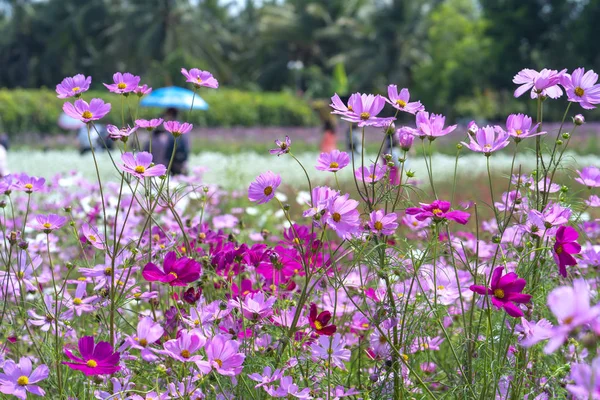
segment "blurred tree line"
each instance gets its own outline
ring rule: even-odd
[[[600,0],[250,0],[234,1],[212,0],[0,0],[0,87],[52,88],[65,76],[81,73],[94,76],[94,88],[110,80],[114,71],[128,71],[141,75],[145,83],[156,86],[182,83],[179,71],[182,66],[211,70],[222,84],[245,90],[300,90],[309,98],[326,98],[334,92],[345,94],[349,91],[381,92],[391,82],[407,88],[430,109],[456,117],[467,116],[494,119],[527,106],[512,99],[512,76],[522,68],[600,68]]]

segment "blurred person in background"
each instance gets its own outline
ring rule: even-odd
[[[334,124],[331,119],[326,119],[323,126],[323,131],[324,131],[322,139],[320,146],[320,151],[328,153],[333,150],[337,149],[337,144],[336,129]]]
[[[175,144],[175,139],[173,135],[166,131],[162,125],[152,132],[151,143],[146,144],[145,151],[151,151],[153,158],[153,162],[157,164],[162,164],[168,167],[169,165]],[[179,138],[171,166],[171,175],[187,174],[187,162],[189,154],[189,142],[188,135],[182,135]],[[172,121],[177,119],[178,114],[178,110],[174,108],[169,108],[164,111],[163,117],[164,121]]]
[[[8,167],[7,153],[9,146],[9,140],[8,135],[4,133],[0,135],[0,177],[4,176],[9,174]]]
[[[113,141],[109,140],[108,133],[105,125],[99,124],[95,124],[93,128],[90,129],[88,138],[88,129],[87,125],[81,126],[78,130],[77,139],[78,141],[80,154],[83,155],[92,150],[90,145],[94,145],[94,151],[110,150],[113,146]]]

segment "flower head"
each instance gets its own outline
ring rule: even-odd
[[[259,175],[250,185],[248,191],[248,198],[249,200],[258,204],[263,204],[268,202],[275,196],[275,192],[281,183],[281,176],[270,171],[268,171]]]
[[[416,114],[416,122],[417,130],[413,132],[422,138],[427,137],[431,140],[433,140],[438,137],[444,136],[450,133],[456,129],[457,125],[451,125],[444,129],[445,119],[443,115],[430,114],[425,111],[421,111]]]
[[[581,171],[577,170],[579,177],[574,180],[586,186],[590,189],[594,187],[600,187],[600,169],[594,166],[589,166],[582,169]]]
[[[165,256],[162,270],[153,263],[147,263],[143,269],[142,276],[148,281],[152,282],[156,281],[169,284],[171,286],[186,286],[190,283],[199,279],[201,272],[201,265],[196,261],[187,257],[177,258],[176,253],[171,251]]]
[[[139,119],[135,120],[135,122],[136,126],[147,130],[150,131],[156,128],[162,124],[164,119],[160,118],[148,120],[143,119]]]
[[[113,75],[113,84],[103,84],[111,92],[119,94],[123,94],[132,92],[138,89],[140,78],[139,76],[135,76],[130,73],[122,73],[118,72]]]
[[[130,135],[134,133],[138,128],[138,126],[135,126],[132,128],[128,126],[120,129],[114,125],[108,124],[106,127],[108,134],[109,138],[116,140],[127,141]]]
[[[413,144],[415,136],[415,131],[413,128],[405,127],[400,127],[396,132],[398,144],[403,151],[409,151]]]
[[[134,93],[138,95],[138,97],[142,97],[143,96],[151,93],[153,89],[146,84],[139,86],[134,90]]]
[[[93,227],[86,223],[82,224],[82,232],[87,241],[94,247],[101,250],[105,249],[104,244],[104,239],[99,233],[96,228]]]
[[[184,134],[188,133],[193,129],[193,125],[187,122],[181,123],[177,121],[166,121],[163,125],[166,131],[170,132],[174,137],[178,137]]]
[[[351,115],[354,110],[353,109],[352,105],[354,102],[356,97],[360,97],[360,93],[352,94],[348,100],[348,105],[345,105],[340,98],[338,94],[334,94],[331,98],[332,103],[330,105],[331,108],[333,108],[332,114],[347,115]]]
[[[575,397],[572,398],[579,400],[600,400],[600,357],[595,357],[590,365],[584,364],[575,364],[571,366],[570,375],[570,379],[574,383],[566,385],[566,389]]]
[[[446,220],[453,220],[463,225],[467,223],[470,216],[470,214],[466,212],[457,210],[450,210],[450,202],[439,200],[437,200],[430,204],[420,203],[422,207],[412,207],[406,209],[406,214],[411,215],[415,215],[416,220],[422,221],[431,218],[436,222],[440,222]]]
[[[122,350],[127,347],[130,347],[141,351],[142,359],[149,362],[155,361],[158,358],[154,354],[154,349],[150,346],[155,343],[163,336],[164,330],[161,325],[157,323],[150,317],[143,317],[138,323],[135,335],[129,337],[124,345],[121,349]]]
[[[397,85],[388,85],[388,96],[385,100],[395,108],[401,111],[408,112],[406,113],[414,114],[419,111],[424,111],[424,107],[419,101],[413,102],[409,102],[410,96],[408,89],[404,88],[398,93]]]
[[[275,140],[276,148],[269,151],[270,153],[271,154],[279,156],[290,152],[291,144],[291,140],[287,134],[284,141],[282,141],[278,139]]]
[[[78,99],[72,104],[68,102],[63,105],[63,110],[68,116],[86,123],[100,119],[110,112],[111,108],[111,103],[105,103],[102,99],[95,98],[90,101],[89,105],[84,99]]]
[[[532,126],[532,120],[529,116],[522,114],[512,114],[508,116],[506,123],[507,134],[515,138],[515,141],[519,141],[524,138],[545,134],[547,132],[535,132],[539,124],[539,123]]]
[[[78,74],[72,77],[68,77],[64,78],[62,82],[56,86],[56,92],[58,95],[57,97],[62,99],[80,95],[88,90],[90,86],[92,78],[90,77],[86,77],[82,74]]]
[[[349,199],[349,194],[345,194],[344,196],[338,196],[331,200],[326,220],[327,225],[333,229],[342,239],[349,239],[358,231],[360,224],[360,214],[357,208],[359,204],[356,200]]]
[[[553,255],[556,262],[559,267],[559,271],[563,278],[567,276],[566,266],[573,266],[578,264],[572,254],[579,254],[581,250],[581,246],[576,241],[579,235],[577,231],[573,228],[568,226],[560,226],[556,233],[556,241],[554,245],[554,250]]]
[[[356,179],[369,183],[374,183],[378,181],[385,176],[386,170],[385,166],[379,164],[375,165],[376,164],[372,164],[368,167],[364,166],[356,169],[355,174]]]
[[[538,97],[538,95],[546,96],[554,99],[559,98],[563,93],[561,89],[558,85],[562,79],[562,75],[566,72],[566,69],[561,71],[544,69],[539,72],[531,69],[523,69],[513,78],[513,82],[519,86],[514,93],[514,97],[519,97],[526,92],[531,89],[531,98],[533,99]]]
[[[357,92],[356,96],[351,96],[348,105],[348,111],[342,115],[342,119],[350,122],[357,123],[359,127],[371,126],[386,127],[390,125],[394,118],[381,118],[376,116],[383,110],[385,104],[385,100],[381,95],[363,94],[358,94]]]
[[[530,302],[532,296],[527,294],[522,293],[526,283],[525,279],[519,278],[517,274],[512,272],[502,276],[503,267],[497,267],[493,272],[490,283],[490,287],[475,285],[470,285],[470,290],[481,295],[491,295],[491,301],[493,305],[499,309],[502,308],[512,317],[523,317],[523,312],[513,303],[526,303]]]
[[[598,76],[592,69],[586,72],[584,68],[576,68],[571,75],[566,73],[562,75],[561,83],[565,89],[567,94],[568,100],[572,102],[576,102],[580,103],[581,107],[585,109],[594,109],[596,104],[600,104],[600,84],[597,84]]]
[[[474,138],[471,136],[469,137],[470,143],[460,142],[472,151],[484,153],[485,156],[490,156],[492,152],[499,150],[509,145],[508,134],[498,126],[486,126],[478,130]]]
[[[49,233],[56,229],[60,229],[67,221],[67,217],[57,215],[52,213],[47,215],[37,215],[33,224],[35,229],[41,230],[45,233]]]
[[[336,172],[342,169],[347,166],[350,162],[350,156],[345,152],[335,149],[328,153],[321,153],[318,158],[315,167],[318,170],[323,171]]]
[[[138,178],[151,177],[164,175],[166,172],[166,168],[163,164],[152,165],[152,154],[145,152],[141,152],[134,154],[127,152],[122,154],[121,158],[124,164],[118,166],[122,169],[122,170],[131,174]]]
[[[218,88],[219,84],[217,80],[213,76],[210,72],[197,69],[198,68],[193,68],[189,70],[189,71],[182,67],[181,72],[184,76],[186,78],[186,82],[192,83],[195,87],[199,87]]]
[[[311,303],[310,307],[310,311],[308,319],[310,325],[316,333],[320,335],[331,336],[336,332],[336,325],[328,325],[332,317],[331,312],[327,311],[323,311],[317,315],[317,306],[315,303]]]
[[[387,214],[382,210],[377,210],[370,213],[368,225],[372,232],[376,234],[393,235],[398,226],[397,219],[397,213],[391,213]]]
[[[62,363],[73,369],[82,371],[87,376],[95,375],[112,374],[122,369],[119,365],[120,356],[119,352],[115,352],[109,342],[100,341],[95,345],[93,336],[86,336],[79,339],[78,346],[81,357],[77,357],[69,350],[65,348],[64,353],[71,361]]]
[[[242,371],[245,354],[238,352],[240,343],[234,340],[229,339],[223,335],[219,334],[212,338],[205,347],[208,361],[213,368],[221,375],[228,376],[232,376],[239,375]]]
[[[35,384],[47,378],[49,374],[49,370],[47,366],[42,364],[32,371],[32,364],[30,359],[26,357],[22,357],[18,364],[11,360],[6,360],[3,365],[3,372],[0,376],[0,393],[12,395],[20,399],[25,400],[28,392],[38,396],[45,396],[45,391],[40,387]]]

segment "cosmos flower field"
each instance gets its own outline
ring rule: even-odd
[[[107,127],[117,151],[93,154],[86,174],[41,176],[25,171],[0,178],[1,234],[0,391],[2,398],[101,399],[536,399],[600,399],[598,272],[600,257],[598,213],[600,176],[596,158],[571,158],[568,143],[585,121],[585,112],[600,102],[600,86],[595,72],[581,68],[571,71],[525,69],[515,74],[515,96],[537,105],[537,115],[511,114],[503,125],[479,126],[473,121],[465,133],[430,111],[405,89],[389,85],[386,95],[354,94],[345,102],[334,93],[330,111],[352,124],[365,141],[365,127],[378,127],[382,150],[390,135],[399,143],[399,154],[351,154],[337,150],[319,155],[295,155],[293,137],[273,138],[274,145],[263,154],[273,161],[250,163],[237,188],[203,176],[214,165],[200,166],[184,177],[171,176],[169,165],[154,164],[150,153],[134,150],[150,131],[162,125],[177,141],[194,127],[184,121],[140,120],[121,111],[152,91],[131,73],[116,73],[106,88],[116,96],[112,104],[85,97],[93,78],[80,75],[65,78],[57,87],[57,97],[65,99],[64,112],[86,124],[90,132],[108,112],[122,114],[122,125]],[[219,88],[218,80],[206,71],[182,69],[182,76],[196,93]],[[442,164],[435,150],[437,137],[456,137],[457,157]],[[559,130],[544,131],[543,115],[548,106],[566,110]],[[465,183],[456,171],[478,169],[478,182]],[[393,123],[400,113],[415,115],[415,128]],[[294,198],[283,193],[284,187],[297,187]],[[536,152],[523,152],[525,140]],[[287,166],[272,172],[268,165]]]

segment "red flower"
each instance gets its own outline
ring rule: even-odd
[[[324,311],[317,315],[317,308],[316,304],[312,303],[310,307],[309,319],[309,323],[316,333],[320,335],[331,336],[335,333],[337,329],[335,325],[327,325],[331,319],[331,313],[328,311]]]
[[[554,251],[553,255],[555,260],[559,267],[559,271],[563,278],[567,276],[566,266],[572,266],[577,265],[577,260],[571,255],[580,253],[581,247],[576,241],[578,238],[578,233],[574,228],[566,226],[562,226],[558,228],[556,235],[556,242],[554,246]]]

